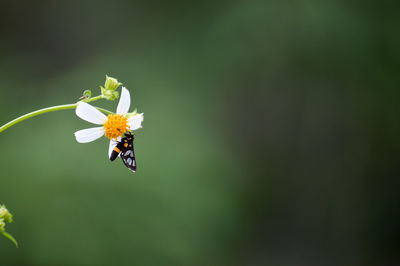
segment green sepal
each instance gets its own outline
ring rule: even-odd
[[[138,115],[139,113],[138,114],[136,107],[133,112],[127,113],[126,116],[128,118]]]

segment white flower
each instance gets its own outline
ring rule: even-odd
[[[128,117],[127,115],[130,105],[130,92],[124,87],[122,87],[122,91],[119,103],[118,104],[116,114],[113,114],[106,116],[94,107],[87,103],[83,102],[78,103],[76,111],[77,116],[93,124],[102,125],[101,127],[97,127],[80,130],[75,133],[76,140],[80,143],[86,143],[91,142],[105,135],[106,137],[110,139],[109,151],[109,155],[125,132],[139,129],[143,120],[143,113]]]

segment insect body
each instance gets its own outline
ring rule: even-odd
[[[136,172],[136,163],[134,150],[133,139],[134,141],[134,136],[133,134],[129,132],[130,133],[125,133],[125,136],[117,144],[114,148],[110,156],[110,160],[113,161],[120,155],[123,162],[126,166],[129,169],[134,172]]]

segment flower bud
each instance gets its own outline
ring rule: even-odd
[[[10,223],[14,220],[12,220],[12,215],[5,206],[6,205],[0,205],[0,219],[1,219],[5,222]]]
[[[5,230],[5,223],[3,219],[0,219],[0,232],[4,232]]]
[[[7,209],[5,206],[6,205],[0,205],[0,234],[12,241],[16,246],[17,248],[18,246],[18,244],[14,237],[5,231],[6,222],[9,223],[13,222],[12,221],[12,215]]]
[[[105,90],[115,91],[121,84],[122,86],[122,83],[118,82],[118,80],[114,78],[110,77],[109,78],[106,74],[106,79],[104,87]]]
[[[91,90],[85,90],[83,93],[82,98],[87,99],[89,99],[91,96]]]
[[[105,88],[101,87],[101,89],[102,97],[108,100],[112,100],[112,101],[118,98],[119,94],[117,91],[107,90]]]

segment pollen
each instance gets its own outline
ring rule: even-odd
[[[118,137],[122,137],[122,136],[125,132],[129,130],[129,125],[128,127],[127,119],[125,116],[117,114],[112,114],[108,115],[106,123],[104,124],[105,132],[105,136],[110,139],[115,139]]]

